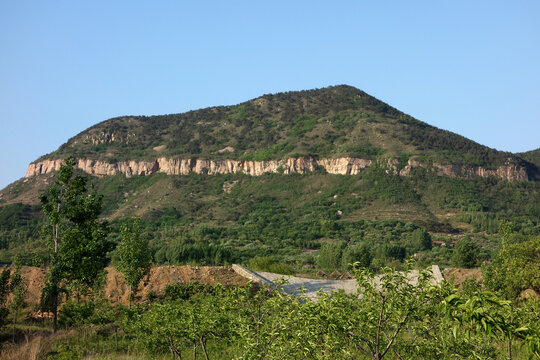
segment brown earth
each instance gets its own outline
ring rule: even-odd
[[[457,287],[460,287],[463,282],[468,279],[472,279],[478,282],[482,282],[483,278],[482,273],[480,268],[467,269],[463,268],[445,268],[442,272],[443,277],[444,275],[445,280]]]
[[[135,301],[139,301],[144,300],[149,292],[153,291],[159,296],[163,294],[166,286],[175,283],[182,283],[197,282],[210,285],[221,284],[225,286],[242,286],[247,284],[248,280],[238,274],[230,267],[218,266],[159,266],[151,268],[150,272],[143,280],[139,286],[136,296]],[[105,288],[105,297],[113,303],[120,303],[128,305],[128,287],[125,282],[122,274],[117,271],[114,267],[107,267],[106,283]],[[30,304],[35,304],[39,303],[41,292],[46,274],[44,269],[33,267],[23,266],[21,270],[21,275],[26,279],[27,285],[27,292],[26,301]]]
[[[154,291],[158,296],[163,294],[167,285],[177,283],[183,283],[196,282],[211,285],[220,284],[226,286],[243,286],[249,281],[235,272],[232,268],[221,266],[185,266],[165,266],[153,267],[140,284],[137,291],[135,300],[144,300],[150,291]],[[128,304],[128,287],[125,282],[122,274],[112,267],[106,267],[107,273],[105,291],[105,297],[114,303]]]

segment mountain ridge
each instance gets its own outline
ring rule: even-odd
[[[524,163],[523,159],[515,154],[495,150],[476,143],[457,134],[431,126],[404,113],[356,88],[346,85],[340,85],[326,88],[265,95],[236,105],[211,107],[178,114],[147,116],[125,116],[112,118],[94,125],[71,138],[57,150],[41,157],[35,161],[59,159],[71,155],[77,158],[103,160],[112,163],[123,161],[150,160],[161,157],[212,160],[216,159],[264,161],[303,157],[332,158],[352,157],[373,160],[381,156],[389,158],[399,158],[406,155],[427,164],[434,162],[441,164],[479,166],[489,169],[494,169],[509,162]]]

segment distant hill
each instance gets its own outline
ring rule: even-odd
[[[517,154],[519,156],[529,162],[534,164],[538,167],[540,167],[540,147],[539,149]]]
[[[104,196],[104,219],[111,221],[114,239],[119,225],[126,217],[140,217],[151,242],[156,263],[194,262],[208,264],[238,263],[257,255],[272,256],[291,261],[312,259],[310,254],[325,242],[342,241],[350,245],[366,243],[383,259],[403,253],[400,246],[410,255],[418,251],[413,245],[412,234],[419,226],[448,239],[469,234],[493,243],[481,237],[497,233],[501,221],[513,220],[517,230],[525,234],[540,233],[540,191],[538,150],[521,154],[501,152],[476,143],[457,134],[428,125],[353,87],[343,85],[321,89],[265,95],[238,105],[207,108],[180,114],[153,116],[125,116],[107,120],[93,126],[70,139],[55,152],[43,156],[30,166],[26,177],[0,191],[0,261],[9,259],[13,254],[40,251],[39,228],[42,223],[38,203],[38,195],[52,184],[62,158],[72,155],[77,159],[79,170],[88,173],[96,190]],[[449,256],[444,251],[437,256]]]
[[[67,155],[112,161],[152,159],[158,156],[188,158],[258,160],[268,160],[302,156],[335,157],[347,156],[372,159],[378,156],[398,157],[403,154],[437,162],[492,167],[501,165],[510,158],[514,161],[521,162],[515,155],[488,148],[449,131],[442,130],[415,119],[354,87],[343,85],[321,89],[267,95],[233,106],[212,107],[180,114],[153,116],[127,116],[110,119],[93,126],[70,139],[56,151],[41,158],[61,158]]]

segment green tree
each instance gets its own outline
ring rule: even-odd
[[[432,248],[432,240],[431,236],[425,229],[419,228],[415,230],[414,230],[412,234],[412,245],[418,250],[428,250]]]
[[[420,271],[416,281],[411,281],[407,274],[398,272],[386,267],[383,274],[376,278],[368,269],[360,269],[356,274],[358,285],[358,291],[362,298],[358,300],[358,311],[354,313],[355,321],[360,325],[355,328],[352,335],[357,342],[358,347],[362,353],[370,358],[378,360],[382,359],[389,353],[395,354],[397,358],[402,358],[398,353],[398,347],[402,334],[406,332],[414,333],[416,325],[420,324],[425,314],[437,304],[440,291],[439,287],[430,287],[431,274],[426,271]]]
[[[373,255],[370,248],[366,243],[361,245],[353,246],[349,246],[343,251],[342,258],[342,266],[343,270],[348,270],[355,263],[360,267],[368,268],[370,266],[373,259]]]
[[[9,314],[9,310],[7,306],[7,302],[10,291],[10,276],[11,272],[8,267],[4,267],[0,275],[0,328],[2,328],[6,323]]]
[[[131,308],[131,301],[133,290],[136,289],[142,278],[147,274],[150,269],[152,257],[148,242],[141,234],[140,227],[140,220],[136,219],[131,226],[124,224],[121,229],[121,236],[122,240],[118,246],[118,261],[117,268],[124,276],[125,280],[129,287],[129,308]]]
[[[540,274],[539,270],[540,258],[540,236],[536,236],[522,242],[510,243],[503,243],[502,247],[493,258],[491,263],[483,268],[484,282],[489,289],[502,292],[509,299],[515,299],[523,290],[530,289],[534,290],[536,293],[540,293]]]
[[[320,250],[319,249],[318,266],[326,270],[333,270],[337,269],[341,267],[342,256],[342,252],[345,245],[345,242],[334,242],[330,243],[326,243],[322,244]]]
[[[144,342],[149,349],[154,350],[168,348],[174,358],[182,359],[182,349],[190,345],[193,350],[193,359],[197,358],[198,349],[200,348],[206,360],[210,358],[207,345],[208,341],[228,339],[233,331],[231,320],[232,311],[230,305],[232,297],[230,292],[220,286],[216,286],[214,294],[203,292],[195,294],[186,300],[167,301],[154,305],[147,311],[142,314],[134,325],[135,331],[141,334]]]
[[[470,268],[476,267],[478,262],[478,256],[480,249],[476,243],[469,239],[460,239],[456,244],[453,251],[452,260],[453,264],[457,267]]]
[[[13,300],[11,304],[11,307],[13,311],[13,340],[15,340],[15,327],[17,319],[18,313],[25,305],[25,298],[27,290],[25,279],[21,276],[21,259],[20,255],[16,255],[13,262],[12,266],[14,270],[11,276],[10,285],[10,289],[13,295]]]
[[[81,176],[75,176],[74,171],[75,160],[70,156],[61,167],[53,186],[40,196],[43,211],[48,220],[48,226],[43,228],[42,235],[47,241],[50,254],[48,282],[44,289],[48,295],[41,298],[48,298],[50,307],[53,313],[53,328],[56,332],[57,324],[58,296],[62,290],[60,285],[65,285],[77,290],[77,294],[91,289],[103,279],[105,267],[108,263],[107,254],[112,248],[112,243],[106,240],[107,230],[106,224],[98,221],[102,206],[102,198],[93,191],[87,191],[88,178]]]

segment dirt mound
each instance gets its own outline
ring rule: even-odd
[[[139,286],[135,300],[144,300],[150,291],[154,291],[158,296],[162,295],[167,285],[175,283],[182,283],[197,282],[210,285],[221,284],[225,286],[243,286],[249,281],[228,267],[208,266],[160,266],[151,268],[150,272],[143,280]],[[122,274],[117,271],[114,267],[106,267],[107,272],[105,289],[105,297],[115,303],[128,304],[128,287],[125,282]],[[40,268],[24,266],[21,269],[21,274],[26,280],[28,288],[26,300],[29,304],[38,304],[46,275],[45,270]]]
[[[474,280],[478,282],[482,282],[483,278],[482,273],[480,268],[467,269],[463,268],[447,268],[442,271],[443,277],[444,275],[445,280],[449,282],[455,286],[460,287],[463,282],[468,279]]]
[[[170,284],[196,282],[212,285],[221,284],[225,286],[243,286],[249,281],[228,267],[198,266],[160,266],[158,267],[153,267],[141,283],[138,288],[136,296],[136,300],[144,300],[149,292],[154,291],[158,296],[163,294],[166,286]],[[105,297],[115,303],[128,304],[128,287],[124,281],[123,275],[117,271],[112,267],[108,267],[105,290]]]

